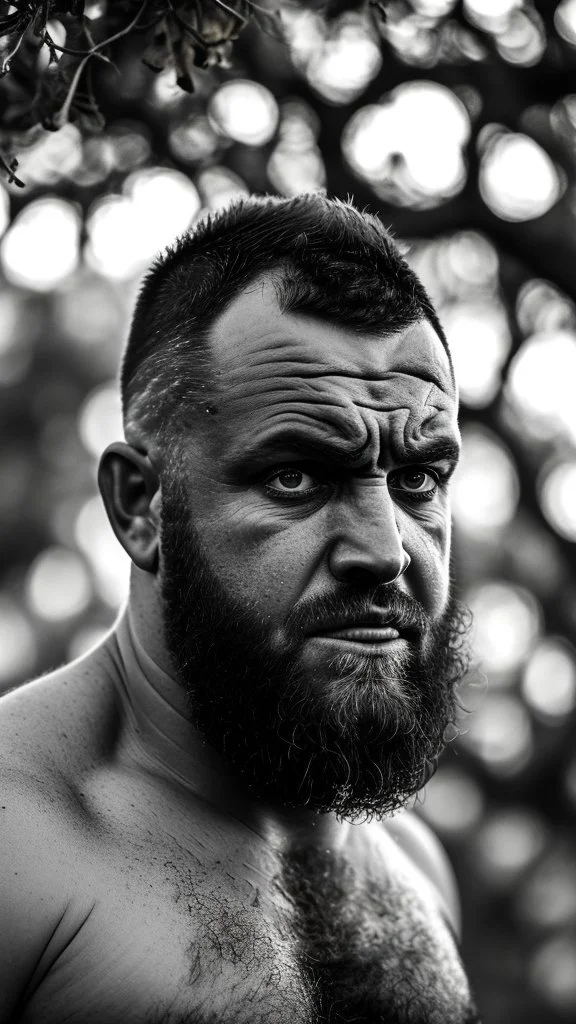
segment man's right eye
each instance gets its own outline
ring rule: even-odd
[[[296,496],[306,494],[317,489],[319,485],[319,481],[306,471],[295,468],[288,468],[275,471],[264,481],[267,488],[280,494],[292,494]]]

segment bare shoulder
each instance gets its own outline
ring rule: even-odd
[[[102,743],[110,724],[110,718],[114,713],[114,692],[110,681],[109,652],[104,644],[85,657],[37,679],[16,688],[0,697],[0,766],[32,776],[52,771],[72,774],[92,757]]]
[[[78,663],[5,694],[0,701],[0,920],[0,962],[8,966],[7,981],[0,990],[0,1024],[11,1019],[24,998],[82,922],[87,910],[81,871],[84,825],[81,805],[74,787],[75,771],[85,768],[94,752],[87,743],[86,719],[103,704],[88,697],[86,683],[100,677],[100,670],[94,665],[78,668]]]
[[[455,876],[448,857],[441,843],[433,831],[418,815],[411,811],[404,811],[383,822],[386,830],[407,857],[429,881],[437,892],[444,913],[457,935],[461,933],[461,923],[460,904]]]
[[[55,838],[65,830],[65,820],[74,827],[74,818],[79,810],[77,783],[98,765],[100,750],[110,714],[110,692],[101,651],[96,651],[91,655],[11,691],[0,697],[0,805],[4,827],[1,832],[0,850],[25,860],[32,846],[35,858],[41,858],[53,832]]]

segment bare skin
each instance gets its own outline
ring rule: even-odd
[[[0,962],[7,967],[0,997],[0,1024],[142,1024],[224,1024],[322,1020],[457,1024],[473,1021],[469,991],[451,932],[458,929],[457,898],[445,857],[424,824],[406,812],[382,823],[358,824],[255,800],[193,726],[164,641],[160,591],[163,568],[159,539],[163,453],[133,428],[126,444],[113,445],[103,457],[100,480],[111,523],[133,562],[129,606],[106,641],[88,656],[7,696],[0,704],[2,802],[1,898]],[[385,584],[400,575],[401,586],[437,618],[447,605],[450,537],[448,487],[441,487],[427,503],[411,502],[415,445],[457,446],[456,396],[446,354],[431,327],[423,321],[396,337],[358,337],[331,325],[278,310],[270,284],[258,281],[233,301],[214,326],[212,338],[222,389],[215,414],[199,404],[186,460],[191,517],[221,584],[270,622],[277,637],[294,603],[362,572]],[[317,686],[323,685],[329,649],[355,640],[309,638],[304,665]],[[325,949],[338,966],[332,988],[339,1005],[320,1003],[313,968]],[[335,492],[302,467],[302,451],[314,450],[313,459],[346,482]],[[454,458],[437,455],[422,462],[448,474]],[[285,489],[309,493],[294,504],[276,496]],[[301,478],[283,475],[296,461]]]

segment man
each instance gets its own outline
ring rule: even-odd
[[[478,1020],[455,944],[458,905],[445,859],[426,827],[401,809],[429,778],[455,716],[455,686],[463,671],[463,621],[449,590],[449,480],[458,456],[456,387],[444,335],[427,295],[377,219],[318,195],[289,200],[249,199],[202,223],[156,262],[140,294],[121,371],[126,442],[112,444],[101,458],[100,485],[113,529],[133,561],[129,605],[104,643],[82,659],[8,695],[2,703],[2,996],[1,1024],[239,1024],[337,1022],[461,1024]]]

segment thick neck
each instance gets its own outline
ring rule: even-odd
[[[125,726],[129,745],[144,770],[160,773],[170,781],[189,791],[190,795],[210,805],[216,813],[232,818],[267,841],[282,846],[298,841],[312,842],[337,847],[344,841],[349,826],[337,822],[332,814],[317,815],[305,810],[292,810],[266,804],[252,797],[238,781],[218,753],[206,741],[190,721],[186,696],[181,685],[154,660],[147,651],[145,639],[139,634],[129,607],[121,617],[111,638],[111,651],[118,671],[116,682],[125,715]]]

